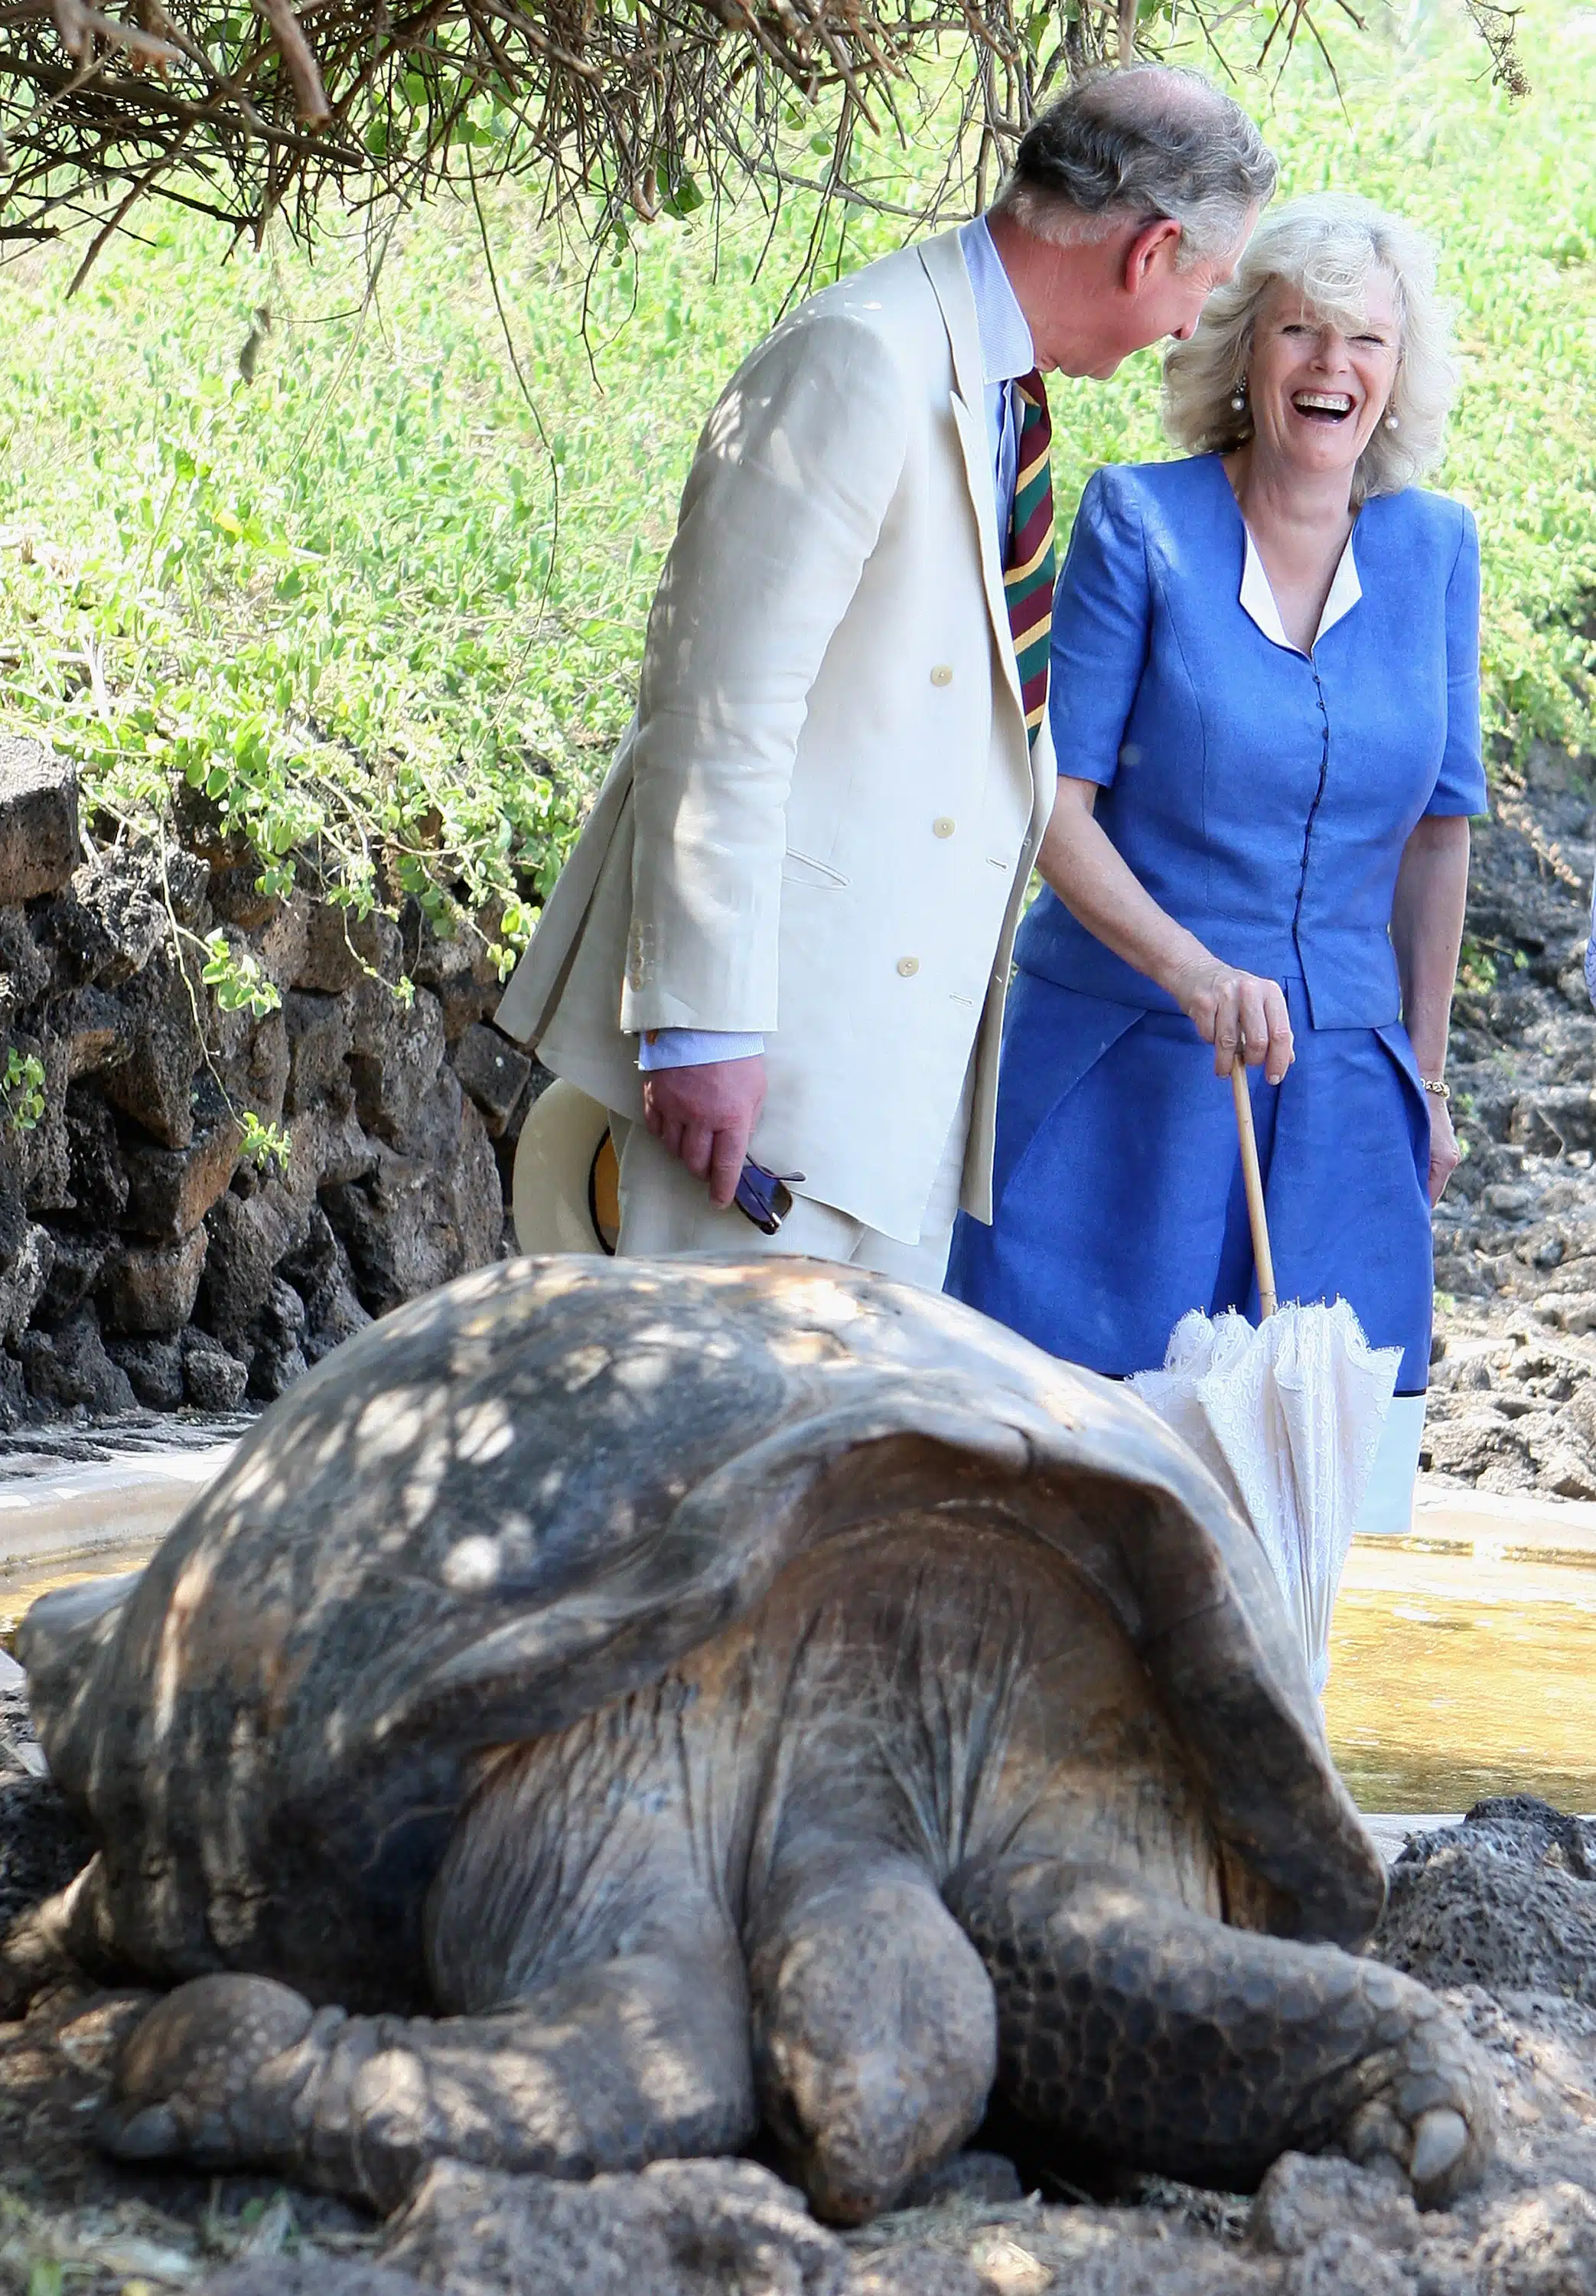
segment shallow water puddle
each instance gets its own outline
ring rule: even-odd
[[[1588,1554],[1516,1555],[1477,1545],[1360,1540],[1348,1560],[1336,1615],[1326,1711],[1332,1751],[1361,1808],[1376,1812],[1461,1810],[1485,1795],[1531,1790],[1571,1810],[1596,1809],[1596,1559]]]
[[[25,1563],[10,1571],[0,1566],[0,1647],[10,1649],[17,1626],[33,1602],[54,1589],[141,1569],[153,1553],[156,1541],[140,1541],[122,1546],[97,1548],[90,1554]]]

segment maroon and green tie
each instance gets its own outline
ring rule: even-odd
[[[1013,383],[1021,408],[1015,490],[1005,561],[1004,586],[1028,739],[1034,748],[1046,709],[1052,614],[1056,568],[1050,461],[1051,423],[1042,375],[1035,370]]]

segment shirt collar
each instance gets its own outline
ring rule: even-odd
[[[1245,529],[1245,557],[1239,598],[1240,607],[1268,640],[1287,650],[1297,652],[1285,634],[1276,599],[1249,529]],[[1349,533],[1332,580],[1314,638],[1314,646],[1359,601],[1363,594],[1354,551],[1354,536]]]
[[[984,381],[988,386],[1008,382],[1031,373],[1036,365],[1032,333],[993,240],[984,214],[962,226],[958,235],[974,299]]]

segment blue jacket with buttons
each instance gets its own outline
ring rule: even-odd
[[[1356,518],[1352,545],[1363,596],[1304,653],[1269,639],[1239,603],[1247,541],[1243,521],[1220,459],[1208,455],[1167,463],[1101,469],[1084,493],[1054,603],[1050,713],[1060,774],[1099,783],[1096,817],[1147,891],[1224,962],[1274,979],[1303,978],[1314,1028],[1385,1027],[1400,1018],[1400,989],[1388,930],[1397,870],[1409,833],[1424,815],[1478,814],[1486,806],[1477,709],[1478,545],[1472,515],[1457,502],[1415,488],[1366,501]],[[1014,954],[1024,970],[1085,994],[1148,1009],[1175,1010],[1162,990],[1102,945],[1045,890],[1021,927]]]

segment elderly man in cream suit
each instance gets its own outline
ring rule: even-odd
[[[610,1109],[620,1155],[621,1252],[790,1250],[857,1263],[938,1288],[958,1205],[989,1219],[993,1110],[1010,947],[1056,779],[1042,701],[1052,561],[1043,369],[1103,379],[1134,349],[1193,327],[1207,291],[1229,272],[1273,179],[1273,164],[1245,114],[1198,75],[1141,66],[1075,88],[1030,129],[995,209],[972,225],[880,260],[805,303],[756,350],[727,387],[702,432],[650,621],[636,716],[498,1012],[499,1025]],[[793,1210],[769,1239],[729,1204],[749,1146],[763,1167],[792,1178]],[[1031,505],[1022,567],[1012,562],[1017,477]],[[1011,620],[1018,573],[1028,577],[1034,602]]]

